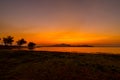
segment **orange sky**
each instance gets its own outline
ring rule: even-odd
[[[15,41],[21,38],[25,38],[28,41],[32,41],[37,43],[38,44],[56,44],[60,43],[81,44],[99,44],[103,45],[107,44],[112,45],[120,45],[120,18],[119,13],[120,15],[120,1],[118,0],[69,0],[45,0],[47,1],[42,0],[38,1],[38,0],[31,1],[25,0],[21,1],[11,0],[12,1],[6,0],[1,0],[0,3],[0,30],[0,37],[8,36],[9,35],[14,36]]]

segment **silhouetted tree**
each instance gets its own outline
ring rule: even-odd
[[[30,49],[34,49],[36,44],[32,42],[29,42],[28,45],[29,50]]]
[[[0,40],[1,41],[1,37]],[[1,43],[0,44],[1,46]]]
[[[13,38],[15,37],[9,36],[3,38],[3,42],[6,46],[9,45],[11,46],[14,41]]]
[[[27,40],[26,42],[23,38],[21,39],[16,42],[18,46],[22,46],[22,45],[27,43]]]
[[[6,47],[7,44],[7,38],[3,38],[3,42]]]

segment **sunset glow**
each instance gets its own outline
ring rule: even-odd
[[[118,0],[35,0],[31,1],[27,0],[1,0],[0,3],[0,38],[10,35],[13,36],[15,40],[22,38],[26,39],[28,41],[32,41],[38,44],[57,44],[61,43],[76,44],[93,44],[97,45],[99,44],[103,45],[107,44],[111,45],[115,45],[119,46],[120,44],[120,14],[120,1]]]

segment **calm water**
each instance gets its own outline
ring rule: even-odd
[[[112,54],[110,53],[115,54],[120,54],[120,47],[41,47],[33,49],[36,51],[54,51],[67,52],[78,52],[91,53],[91,52],[94,53],[107,53]]]

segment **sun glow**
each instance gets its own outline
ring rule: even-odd
[[[47,44],[54,43],[52,44],[57,43],[68,43],[72,44],[83,43],[94,43],[101,40],[106,39],[106,37],[95,34],[80,33],[74,32],[64,32],[60,31],[62,32],[54,32],[42,33],[38,33],[33,37],[37,36],[35,37],[39,37],[38,38],[34,38],[34,42],[35,41],[38,43],[47,43],[45,44],[49,43]]]

